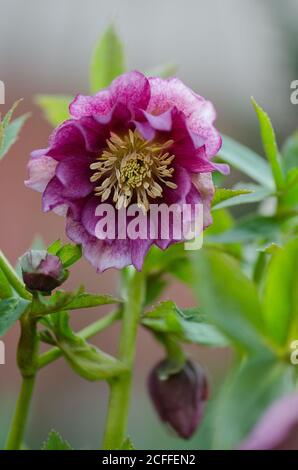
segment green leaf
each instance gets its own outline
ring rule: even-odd
[[[256,185],[254,189],[236,189],[238,188],[230,189],[226,189],[219,188],[216,190],[215,197],[212,202],[212,210],[216,210],[224,208],[231,207],[242,204],[249,204],[258,202],[262,201],[273,194],[273,191]]]
[[[12,297],[7,299],[0,301],[0,337],[4,335],[22,315],[24,313],[30,302],[21,298],[17,297]]]
[[[70,366],[77,374],[89,381],[103,380],[107,380],[119,375],[127,371],[124,365],[111,356],[103,352],[94,346],[91,345],[81,338],[77,336],[71,340],[59,340],[57,343]]]
[[[218,347],[226,346],[228,342],[213,325],[200,321],[198,315],[193,313],[191,315],[187,312],[185,313],[176,306],[174,302],[170,301],[164,301],[159,304],[152,310],[146,313],[142,320],[142,324],[147,327],[158,333],[170,334],[175,336],[179,341],[190,343]]]
[[[260,333],[263,328],[262,308],[256,287],[243,273],[238,263],[231,257],[214,249],[203,249],[194,254],[193,258],[194,270],[193,287],[203,314],[219,328],[221,332],[233,342],[235,346],[243,350],[258,351],[265,349],[265,345]]]
[[[262,253],[269,254],[273,254],[277,251],[281,249],[281,248],[278,244],[274,243],[271,243],[267,244],[262,247],[258,248],[258,250],[257,251]]]
[[[69,106],[73,99],[73,97],[69,95],[37,95],[35,99],[36,102],[40,107],[43,111],[46,118],[50,124],[54,127],[58,126],[60,124],[64,121],[70,118],[69,111]]]
[[[0,268],[0,299],[5,299],[9,298],[13,296],[13,291],[6,277]]]
[[[22,98],[18,100],[12,105],[12,106],[3,119],[2,123],[4,129],[7,128],[7,127],[11,121],[12,117],[14,112],[18,106],[23,100]]]
[[[74,292],[57,291],[49,298],[42,296],[36,298],[33,304],[32,313],[39,317],[57,312],[63,310],[71,310],[94,307],[104,305],[116,304],[122,301],[107,294],[96,294],[86,293],[82,287],[78,291]]]
[[[283,193],[281,197],[281,205],[283,206],[292,207],[296,207],[298,204],[298,169],[297,167],[289,170],[286,177],[286,182],[285,187]],[[298,154],[297,156],[297,161],[298,159]]]
[[[274,183],[269,165],[264,159],[255,152],[227,136],[223,136],[223,140],[222,147],[219,153],[219,155],[223,160],[261,184],[269,189],[274,189]]]
[[[251,100],[259,121],[262,140],[264,150],[271,167],[273,176],[277,190],[283,188],[284,184],[284,180],[281,163],[274,130],[270,119],[268,115],[258,104],[252,96]]]
[[[228,230],[218,234],[210,235],[207,232],[205,236],[205,241],[209,243],[214,243],[231,244],[242,242],[251,242],[259,240],[269,242],[278,242],[280,237],[281,224],[282,220],[272,216],[264,216],[252,214],[253,215],[245,216],[237,221],[237,225]]]
[[[53,450],[73,450],[69,443],[65,440],[63,439],[59,433],[54,430],[51,430],[47,438],[47,439],[42,446],[42,450],[48,450],[46,451]]]
[[[69,325],[69,316],[67,312],[57,312],[49,317],[43,322],[48,328],[52,330],[56,338],[56,344],[61,350],[70,367],[79,375],[89,381],[103,380],[107,380],[127,371],[126,367],[119,361],[90,344],[73,332]]]
[[[56,255],[59,257],[62,263],[64,268],[68,268],[69,267],[75,263],[81,258],[82,254],[82,250],[81,245],[75,245],[70,243],[65,245],[57,251]]]
[[[119,449],[116,450],[136,450],[136,448],[135,448],[133,443],[131,439],[129,438],[130,437],[126,438]]]
[[[0,161],[16,141],[19,133],[26,120],[28,119],[29,115],[30,114],[25,114],[17,118],[8,124],[6,128],[2,127],[2,136],[0,150]]]
[[[286,347],[288,342],[292,339],[297,339],[298,331],[298,273],[297,269],[298,261],[298,238],[287,243],[284,248],[274,252],[270,261],[265,281],[264,292],[264,315],[267,332],[271,339],[280,346]],[[292,338],[288,337],[292,335]]]
[[[247,189],[234,189],[216,188],[216,191],[212,201],[212,207],[216,207],[219,204],[225,201],[229,200],[238,196],[249,194],[250,194],[254,191]]]
[[[67,301],[64,307],[70,310],[76,309],[87,308],[95,307],[103,305],[108,305],[117,303],[121,302],[119,299],[105,294],[98,294],[82,293],[78,295],[74,295],[69,301]]]
[[[56,256],[60,249],[61,250],[63,246],[61,241],[60,239],[56,239],[47,249],[48,253],[49,253]]]
[[[169,63],[168,64],[164,64],[159,66],[157,66],[145,72],[146,77],[154,77],[167,78],[171,77],[176,74],[177,70],[177,66],[175,64]]]
[[[213,411],[213,420],[212,427],[213,431],[212,442],[213,449],[220,449],[241,448],[241,442],[248,434],[270,404],[278,397],[290,392],[294,389],[293,371],[293,366],[276,361],[274,358],[261,355],[248,360],[242,367],[236,369],[221,388],[221,392],[215,403],[215,408]]]
[[[284,169],[286,173],[290,170],[297,167],[298,155],[298,131],[297,131],[293,134],[286,140],[284,145],[282,149],[282,162]]]
[[[90,71],[90,88],[92,93],[96,93],[101,89],[109,86],[113,79],[114,79],[125,71],[125,63],[123,47],[121,42],[112,24],[105,32],[99,41],[94,50],[92,57]]]

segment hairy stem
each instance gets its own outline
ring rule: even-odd
[[[110,384],[110,398],[103,445],[104,449],[116,449],[120,448],[126,436],[126,430],[129,410],[132,375],[132,370],[134,362],[136,343],[137,330],[142,308],[144,297],[144,281],[143,274],[131,269],[125,281],[126,285],[126,300],[124,306],[122,325],[119,347],[119,360],[123,362],[127,367],[129,372],[118,378],[113,379]]]

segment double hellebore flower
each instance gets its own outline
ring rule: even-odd
[[[203,229],[211,223],[210,204],[214,191],[211,175],[212,171],[219,170],[225,173],[229,169],[224,165],[213,163],[210,159],[216,155],[221,145],[221,137],[213,126],[215,112],[212,104],[192,91],[176,78],[165,80],[158,78],[147,78],[139,72],[135,71],[118,76],[108,88],[100,91],[94,96],[77,95],[70,105],[71,118],[60,125],[51,135],[48,148],[33,152],[29,165],[30,175],[27,186],[43,193],[43,211],[53,210],[66,217],[66,232],[70,239],[82,245],[86,258],[100,271],[110,267],[121,268],[132,263],[140,271],[146,253],[152,244],[164,249],[177,240],[170,235],[166,240],[157,232],[155,238],[146,237],[133,239],[129,237],[101,237],[96,228],[101,216],[97,210],[103,204],[112,206],[116,212],[128,208],[134,204],[141,209],[146,221],[150,214],[150,204],[202,205]],[[122,227],[116,226],[116,233]]]
[[[67,275],[59,258],[56,256],[50,254],[44,250],[30,250],[21,257],[20,262],[24,282],[28,290],[33,291],[38,291],[49,294],[54,289],[63,283]]]
[[[204,406],[208,396],[208,385],[204,371],[198,366],[196,366],[189,361],[187,361],[179,372],[171,374],[166,378],[162,377],[161,374],[167,361],[165,360],[154,367],[150,374],[148,382],[149,392],[160,419],[176,431],[179,436],[186,439],[191,437],[196,430],[202,418]]]

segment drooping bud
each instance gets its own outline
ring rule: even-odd
[[[176,431],[179,436],[186,439],[191,437],[196,430],[202,418],[205,402],[208,397],[208,385],[205,373],[202,368],[194,364],[190,361],[186,361],[183,367],[179,372],[172,374],[165,378],[162,373],[168,360],[164,360],[154,367],[149,376],[148,384],[149,388],[149,392],[160,419]]]
[[[54,289],[63,283],[67,276],[67,274],[63,266],[59,257],[50,254],[45,250],[30,250],[23,255],[20,261],[23,279],[28,290],[33,291],[39,291],[45,293],[49,293]]]

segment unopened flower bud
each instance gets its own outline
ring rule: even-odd
[[[204,404],[208,397],[208,386],[206,376],[202,368],[193,364],[192,362],[186,361],[182,369],[177,373],[169,375],[163,380],[163,376],[162,372],[166,366],[167,360],[164,360],[154,367],[150,374],[148,382],[149,392],[160,419],[176,431],[179,436],[186,439],[191,437],[196,430],[202,418],[203,414]]]
[[[22,256],[20,261],[23,279],[28,290],[33,291],[39,291],[45,293],[49,293],[54,289],[63,283],[66,277],[66,273],[59,257],[50,254],[45,250],[30,250]]]

